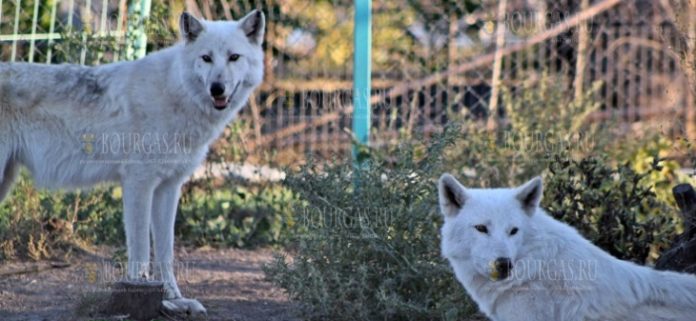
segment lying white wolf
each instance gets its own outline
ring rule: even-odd
[[[585,239],[573,228],[550,217],[539,205],[542,195],[542,180],[537,177],[520,187],[503,189],[467,189],[447,173],[439,180],[439,204],[445,219],[441,232],[441,250],[452,266],[457,278],[485,314],[496,321],[696,321],[696,277],[692,275],[659,271],[614,258]]]
[[[246,103],[251,93],[263,81],[263,43],[265,18],[262,12],[254,11],[238,21],[202,21],[184,12],[180,19],[181,42],[137,61],[117,63],[95,67],[68,65],[0,64],[0,201],[7,195],[20,165],[24,165],[32,174],[37,185],[49,188],[90,186],[105,181],[120,182],[123,188],[124,217],[128,258],[128,277],[135,279],[148,275],[150,252],[150,231],[154,244],[154,268],[165,283],[164,307],[173,311],[202,315],[206,311],[198,301],[181,297],[173,272],[173,237],[175,217],[181,186],[204,160],[210,145]]]

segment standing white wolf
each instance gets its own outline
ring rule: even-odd
[[[538,177],[518,188],[492,189],[467,189],[448,173],[439,180],[439,204],[445,219],[441,232],[441,250],[452,266],[457,278],[484,313],[495,321],[696,321],[696,276],[672,272],[658,271],[614,258],[582,237],[575,229],[550,217],[539,205],[542,195],[542,180]]]
[[[182,298],[173,273],[173,238],[175,217],[181,186],[203,161],[210,145],[246,103],[251,93],[263,81],[263,43],[265,18],[261,11],[254,11],[238,21],[203,21],[183,12],[180,18],[181,41],[174,46],[149,55],[140,60],[93,67],[69,65],[0,64],[0,201],[7,195],[21,165],[28,169],[39,186],[53,188],[90,186],[105,181],[120,182],[123,188],[124,219],[127,243],[128,277],[134,279],[149,275],[150,231],[154,244],[154,271],[165,283],[164,307],[172,311],[200,315],[207,312],[197,300]]]

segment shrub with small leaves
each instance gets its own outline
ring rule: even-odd
[[[438,229],[442,221],[435,202],[435,180],[441,173],[441,153],[450,146],[458,130],[449,130],[423,150],[421,145],[405,144],[399,147],[397,156],[387,159],[370,152],[363,165],[355,166],[348,162],[328,166],[319,170],[317,166],[308,165],[299,173],[287,179],[287,185],[307,203],[296,211],[297,223],[304,231],[296,241],[296,254],[291,265],[284,256],[278,256],[274,264],[267,266],[266,271],[270,280],[286,289],[292,298],[301,302],[303,316],[312,320],[461,320],[474,314],[477,309],[456,280],[449,266],[440,255]]]
[[[569,80],[565,77],[544,75],[530,78],[516,88],[502,87],[502,107],[505,112],[507,122],[501,124],[494,130],[469,115],[457,115],[463,130],[461,139],[457,140],[456,146],[447,151],[448,169],[458,176],[465,185],[475,187],[488,187],[515,186],[544,171],[553,155],[570,149],[571,156],[582,156],[605,150],[616,138],[610,131],[607,123],[592,123],[587,121],[590,114],[599,108],[599,104],[593,98],[600,84],[595,84],[580,97],[576,98],[567,94],[567,84]]]
[[[660,163],[654,163],[651,168],[642,174],[637,173],[628,163],[615,167],[607,165],[607,160],[600,157],[589,157],[579,160],[575,160],[556,154],[549,165],[543,204],[551,215],[573,226],[594,243],[617,258],[629,260],[642,264],[655,259],[660,250],[668,246],[670,239],[675,236],[675,228],[679,220],[675,208],[659,200],[651,187],[644,182],[652,173],[661,171]]]
[[[124,238],[122,227],[119,189],[115,187],[99,187],[89,193],[81,191],[70,193],[38,190],[34,188],[28,173],[23,172],[13,191],[0,206],[0,260],[18,257],[23,258],[40,259],[58,257],[75,247],[80,248],[92,243],[108,243],[121,242]]]
[[[288,189],[275,183],[249,184],[245,186],[236,186],[231,182],[226,182],[219,186],[209,179],[205,180],[189,183],[184,192],[177,217],[176,228],[176,234],[183,244],[189,244],[197,246],[208,245],[246,247],[281,243],[288,238],[288,229],[294,225],[294,219],[292,215],[292,208],[295,197]]]

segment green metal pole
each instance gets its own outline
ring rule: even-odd
[[[151,0],[133,0],[130,4],[128,10],[129,23],[128,26],[129,46],[128,44],[126,55],[128,60],[133,60],[141,58],[146,55],[147,41],[147,35],[145,31],[145,21],[149,18],[151,6]],[[136,16],[137,20],[131,18]]]
[[[371,72],[371,7],[372,5],[371,0],[355,0],[354,42],[354,79],[353,106],[354,104],[352,129],[356,140],[361,144],[367,145],[369,141],[371,115],[370,106]],[[360,162],[360,158],[358,146],[354,146],[353,151],[353,158],[356,162]]]

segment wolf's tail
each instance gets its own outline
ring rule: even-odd
[[[4,167],[0,166],[0,201],[1,203],[11,190],[14,182],[17,176],[19,168],[19,164],[14,160],[10,159],[6,163]]]

